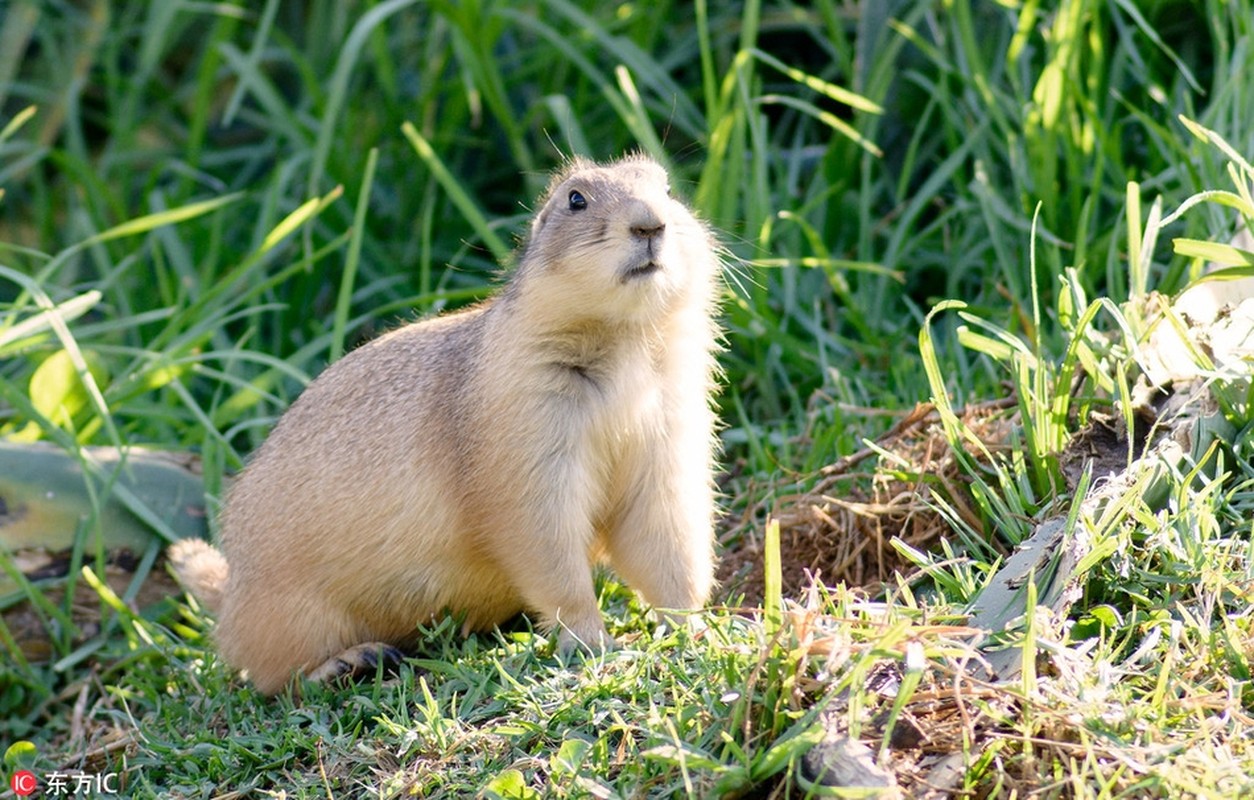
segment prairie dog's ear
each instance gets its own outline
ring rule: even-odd
[[[597,167],[596,163],[580,156],[574,156],[563,164],[561,168],[553,173],[546,188],[540,197],[537,206],[540,210],[537,215],[535,222],[540,223],[552,203],[559,195],[559,189],[573,176],[579,172]]]
[[[529,232],[530,237],[534,239],[543,227],[549,215],[550,207],[550,203],[546,201],[546,203],[542,206],[530,225]]]

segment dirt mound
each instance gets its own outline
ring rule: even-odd
[[[733,541],[723,553],[718,575],[722,600],[757,606],[763,594],[763,562],[761,526],[746,522],[767,516],[780,522],[783,594],[796,599],[816,579],[826,584],[864,587],[874,592],[896,572],[909,572],[912,565],[891,543],[894,538],[919,551],[931,551],[950,528],[931,499],[935,491],[978,533],[984,524],[970,505],[959,467],[942,430],[939,415],[931,403],[917,405],[872,445],[824,467],[818,480],[808,492],[774,498],[769,509],[753,504],[730,528]],[[1013,396],[969,407],[958,414],[990,451],[1004,447],[1014,423],[1006,411],[1017,405]],[[878,468],[866,471],[864,464],[878,458]]]

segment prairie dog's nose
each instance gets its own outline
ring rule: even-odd
[[[649,226],[641,225],[633,226],[631,231],[634,236],[644,239],[652,239],[660,235],[665,230],[665,225],[661,223]]]
[[[637,203],[631,210],[631,217],[630,232],[633,237],[646,240],[651,240],[661,235],[665,228],[665,224],[654,210],[644,203]]]

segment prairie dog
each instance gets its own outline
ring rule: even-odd
[[[220,550],[190,539],[173,546],[170,559],[184,584],[219,614],[215,637],[224,660],[247,673],[262,693],[276,693],[296,673],[318,680],[373,663],[380,650],[412,641],[417,624],[451,612],[470,630],[488,629],[526,609],[557,634],[559,649],[612,646],[596,601],[592,566],[604,560],[647,604],[664,609],[697,610],[707,599],[713,580],[715,417],[709,400],[717,378],[715,314],[722,270],[713,236],[670,191],[666,171],[642,155],[600,165],[576,159],[551,180],[512,275],[495,297],[472,309],[409,324],[359,348],[325,370],[290,407],[228,494],[221,519]]]

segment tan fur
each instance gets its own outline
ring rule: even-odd
[[[221,560],[191,544],[176,554],[183,583],[220,610],[216,636],[223,658],[246,671],[261,692],[277,692],[293,674],[333,672],[338,654],[364,643],[408,643],[417,625],[448,611],[463,618],[467,629],[488,629],[525,609],[538,614],[542,625],[557,629],[560,648],[612,646],[597,605],[591,566],[604,559],[650,605],[671,609],[697,609],[705,602],[712,584],[714,417],[708,401],[715,379],[715,308],[720,268],[712,236],[669,191],[666,174],[655,162],[638,156],[601,166],[578,160],[552,180],[514,273],[497,297],[474,309],[408,325],[358,349],[327,369],[292,405],[229,493],[221,522]],[[586,209],[571,208],[572,190],[586,199]]]

